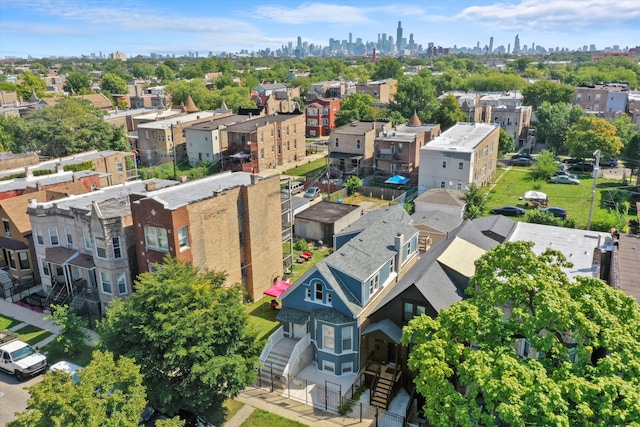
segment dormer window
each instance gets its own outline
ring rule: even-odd
[[[315,300],[318,301],[323,301],[323,293],[322,284],[320,283],[316,283],[315,286]]]

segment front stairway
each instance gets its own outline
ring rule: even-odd
[[[395,366],[382,365],[377,367],[376,372],[371,391],[370,400],[370,405],[386,409],[388,409],[390,404],[397,392],[400,382],[400,378],[402,374],[401,370],[396,369]]]
[[[263,386],[272,384],[273,388],[286,388],[287,382],[286,378],[283,377],[284,370],[289,361],[293,349],[298,340],[287,338],[281,338],[272,349],[264,363],[260,371],[260,381]]]

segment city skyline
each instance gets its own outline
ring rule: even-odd
[[[213,3],[201,0],[180,4],[166,0],[97,0],[90,2],[75,0],[14,0],[0,4],[0,57],[22,57],[75,56],[122,51],[129,57],[156,53],[180,56],[190,51],[206,56],[210,52],[253,52],[266,49],[277,50],[292,43],[295,48],[299,36],[303,43],[329,46],[329,40],[361,39],[363,43],[379,41],[381,33],[392,37],[396,48],[400,46],[398,21],[402,21],[402,37],[426,48],[429,43],[447,48],[502,47],[513,49],[516,35],[521,50],[534,44],[547,49],[564,48],[576,50],[593,45],[599,50],[616,45],[621,49],[640,45],[640,0],[624,0],[612,3],[607,0],[505,0],[485,1],[458,0],[421,2],[413,0],[393,4],[379,0],[325,3],[281,1],[272,3],[252,0]]]

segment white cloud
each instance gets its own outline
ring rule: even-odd
[[[260,6],[255,9],[255,15],[261,18],[263,17],[278,23],[301,25],[315,23],[353,24],[354,25],[367,23],[372,21],[367,17],[367,10],[363,8],[341,5],[334,5],[323,3],[305,3],[293,8],[276,5],[268,5]]]

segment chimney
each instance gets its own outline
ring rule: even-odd
[[[27,165],[24,169],[25,169],[25,174],[26,178],[33,178],[33,173],[29,168]]]
[[[62,173],[64,170],[63,165],[61,163],[57,163],[59,164],[56,164],[56,173]]]
[[[254,185],[258,183],[259,179],[259,175],[257,174],[251,174],[251,185]]]
[[[77,175],[78,174],[74,173],[72,175],[72,182],[77,182]]]
[[[154,181],[150,181],[145,184],[145,191],[149,192],[152,191],[156,190],[156,182]]]
[[[397,233],[394,238],[394,249],[398,252],[400,252],[404,243],[404,235],[400,233]]]
[[[37,181],[35,184],[37,192],[42,191],[42,185],[40,181]]]

